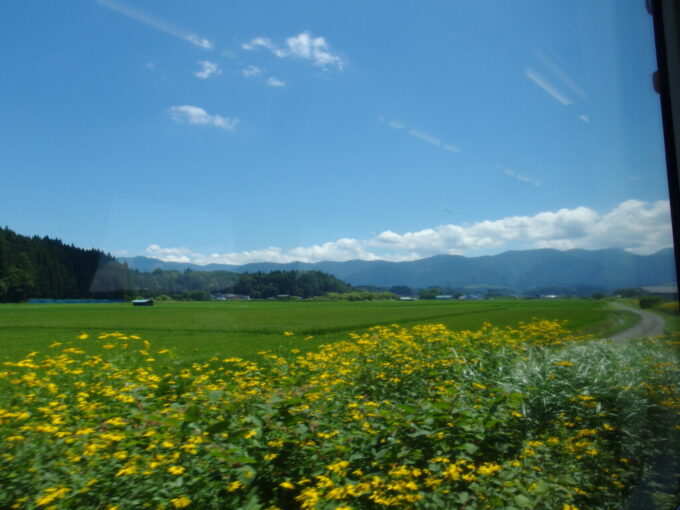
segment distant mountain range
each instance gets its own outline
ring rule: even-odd
[[[531,290],[556,288],[582,293],[591,289],[609,291],[620,288],[667,284],[675,281],[674,256],[672,248],[668,248],[647,256],[636,255],[621,249],[559,251],[552,249],[510,251],[491,256],[469,257],[449,255],[440,255],[408,262],[369,261],[359,260],[314,263],[294,262],[285,264],[264,262],[241,265],[212,264],[204,265],[163,261],[146,257],[120,257],[118,260],[141,272],[149,272],[155,269],[208,271],[225,270],[238,273],[300,270],[316,270],[329,273],[354,286],[371,286],[387,288],[398,284],[415,288],[440,287],[454,289],[497,290],[501,292],[526,292]]]

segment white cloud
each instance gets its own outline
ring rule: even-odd
[[[538,60],[569,88],[577,95],[583,99],[586,99],[586,94],[580,86],[565,72],[556,64],[547,57],[544,53],[538,50],[534,52],[534,54]]]
[[[528,78],[541,88],[548,94],[564,106],[572,104],[572,101],[561,91],[554,85],[536,71],[530,68],[525,68],[525,75]]]
[[[202,38],[195,34],[189,33],[180,29],[165,21],[134,8],[114,0],[96,0],[99,4],[109,9],[119,13],[129,18],[146,25],[166,33],[172,36],[189,42],[204,49],[212,49],[213,45],[208,39]]]
[[[406,132],[410,135],[418,139],[447,151],[455,153],[461,151],[460,147],[449,142],[447,142],[429,133],[416,129],[409,129],[408,125],[400,121],[392,119],[388,119],[382,116],[378,118],[379,122],[386,124],[389,127],[398,130],[408,130]]]
[[[460,152],[460,147],[453,145],[449,143],[445,143],[440,147],[443,149],[450,152]]]
[[[186,38],[188,41],[197,46],[201,47],[205,49],[212,49],[213,45],[208,39],[200,37],[194,34],[189,34]]]
[[[259,67],[254,65],[250,65],[242,70],[242,75],[243,73],[244,77],[249,78],[258,76],[262,74],[262,69]]]
[[[332,52],[324,37],[313,37],[309,32],[305,31],[295,36],[287,38],[284,45],[280,46],[271,41],[269,38],[261,37],[256,37],[241,45],[243,50],[252,51],[258,48],[263,48],[267,49],[278,58],[296,58],[310,61],[315,65],[323,68],[330,67],[336,67],[341,71],[347,64],[347,59],[341,54]]]
[[[200,254],[192,252],[187,248],[182,247],[180,248],[163,248],[156,244],[151,244],[145,249],[144,254],[150,257],[170,262],[180,262],[189,263],[197,259],[202,257]]]
[[[532,178],[516,172],[510,169],[503,169],[503,173],[519,181],[538,187],[540,186],[540,182]]]
[[[415,129],[409,130],[409,134],[419,139],[436,146],[441,146],[442,144],[441,140],[429,134]]]
[[[179,106],[172,106],[170,109],[173,119],[181,123],[185,123],[195,125],[210,125],[230,131],[235,131],[239,122],[239,118],[233,118],[223,117],[219,115],[210,115],[202,108],[190,105],[183,105]]]
[[[579,119],[583,121],[585,123],[589,123],[590,121],[589,115],[585,114],[581,114],[579,117]]]
[[[269,77],[267,80],[267,85],[271,86],[272,87],[284,87],[286,84],[286,82],[277,79],[273,77]]]
[[[295,261],[314,262],[326,260],[344,261],[353,259],[374,260],[378,259],[395,261],[412,260],[438,254],[462,254],[478,252],[498,252],[510,249],[554,248],[562,250],[577,248],[589,249],[620,248],[639,254],[649,254],[672,245],[669,206],[668,200],[649,203],[628,199],[604,215],[587,207],[541,212],[532,216],[515,216],[477,222],[470,225],[448,224],[413,232],[398,233],[388,230],[366,240],[345,238],[317,245],[297,247],[289,250],[273,247],[251,251],[204,255],[185,248],[162,248],[155,244],[149,246],[144,254],[161,259],[202,264],[215,263],[242,264],[261,261],[286,263]]]
[[[198,61],[197,63],[201,66],[200,70],[195,72],[194,74],[197,78],[202,79],[207,79],[213,76],[221,74],[221,71],[218,64],[208,61]]]

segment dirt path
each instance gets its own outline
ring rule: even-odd
[[[635,313],[641,317],[640,323],[628,329],[611,336],[610,339],[619,342],[623,342],[633,338],[655,336],[663,334],[666,326],[665,321],[662,317],[647,311],[637,309],[617,303],[612,303],[613,306]]]

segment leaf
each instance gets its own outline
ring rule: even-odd
[[[514,496],[514,500],[518,507],[523,508],[530,508],[533,506],[531,500],[525,496],[521,494]]]
[[[209,402],[214,403],[216,403],[223,398],[224,392],[223,390],[212,390],[208,392],[208,398]]]
[[[222,432],[227,429],[228,429],[230,424],[229,420],[222,420],[220,421],[215,423],[209,426],[205,429],[210,435]]]
[[[477,446],[471,443],[464,443],[461,448],[465,450],[468,453],[472,455],[473,454],[478,450]]]
[[[155,392],[155,396],[158,397],[163,396],[168,393],[169,393],[170,389],[170,385],[167,381],[163,380],[159,384]]]
[[[534,490],[534,492],[539,493],[544,493],[548,491],[549,487],[549,485],[542,479],[537,482],[536,483]]]
[[[191,405],[186,411],[184,415],[185,422],[198,422],[200,418],[201,414],[200,408],[196,405]]]

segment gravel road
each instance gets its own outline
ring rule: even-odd
[[[663,318],[650,312],[633,308],[617,303],[612,303],[613,306],[635,313],[641,317],[641,321],[636,325],[628,329],[611,336],[610,339],[619,342],[623,342],[633,338],[655,336],[663,334],[665,329],[665,322]]]

